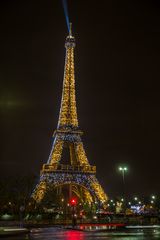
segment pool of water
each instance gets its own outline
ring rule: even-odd
[[[9,237],[5,238],[1,238],[1,239],[12,240],[60,240],[92,240],[90,239],[97,240],[147,240],[151,240],[160,239],[160,229],[133,229],[120,231],[100,232],[87,232],[72,230],[66,230],[59,228],[54,228],[40,228],[32,229],[30,234],[23,236]]]

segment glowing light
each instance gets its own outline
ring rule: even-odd
[[[119,171],[123,171],[123,172],[128,170],[128,168],[126,167],[119,167]]]
[[[66,20],[68,30],[69,32],[69,20],[68,9],[66,0],[62,0],[63,7]]]
[[[72,198],[70,201],[71,206],[76,206],[77,204],[77,199],[76,198]]]

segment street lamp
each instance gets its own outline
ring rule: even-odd
[[[153,194],[151,198],[154,199],[155,199],[155,196]]]
[[[123,183],[123,187],[125,187],[125,172],[127,172],[128,168],[126,167],[119,167],[119,171],[122,173]]]
[[[72,211],[72,226],[75,227],[77,223],[76,207],[77,203],[78,203],[76,197],[75,199],[74,197],[70,199],[70,204]]]
[[[123,202],[124,202],[124,206],[126,209],[126,198],[125,194],[126,196],[125,189],[125,172],[127,172],[127,170],[128,170],[126,166],[122,167],[120,165],[119,170],[122,174],[123,182],[123,197],[125,198],[120,200]]]

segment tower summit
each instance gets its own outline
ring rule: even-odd
[[[63,185],[68,185],[69,195],[72,195],[72,190],[76,188],[76,192],[79,197],[79,201],[86,202],[98,202],[103,205],[107,200],[107,197],[98,181],[96,177],[96,167],[89,164],[83,145],[81,138],[82,132],[79,128],[78,122],[76,102],[75,85],[74,57],[75,39],[72,33],[72,25],[70,22],[70,27],[69,34],[66,39],[65,44],[66,51],[64,73],[62,94],[61,103],[57,128],[54,133],[53,137],[54,139],[50,155],[49,156],[47,164],[44,164],[41,171],[40,178],[39,182],[34,191],[32,196],[37,202],[41,202],[41,201],[50,190],[57,192],[62,192]],[[66,148],[69,152],[69,156],[64,156],[64,162],[62,165],[62,157],[64,154]],[[57,191],[58,188],[61,191]]]

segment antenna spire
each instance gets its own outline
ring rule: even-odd
[[[72,23],[70,21],[69,32],[69,36],[72,36]]]

